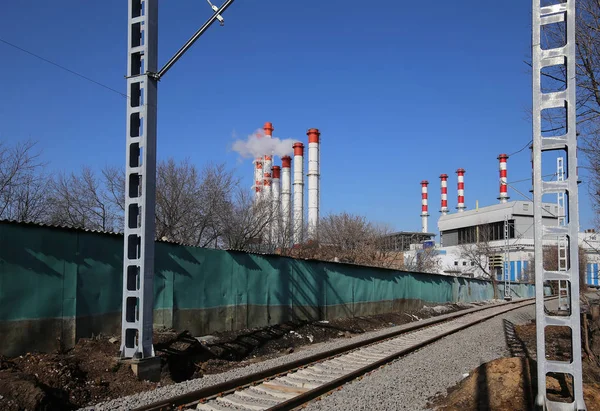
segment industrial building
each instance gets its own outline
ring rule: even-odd
[[[442,274],[481,277],[485,275],[479,266],[479,261],[473,261],[473,248],[484,254],[487,260],[486,269],[499,280],[504,279],[504,270],[507,270],[511,281],[532,281],[533,277],[529,265],[533,261],[534,249],[534,218],[532,201],[509,201],[507,177],[507,155],[502,153],[499,157],[500,183],[499,203],[466,211],[464,178],[466,171],[461,168],[457,170],[457,213],[449,213],[447,197],[448,174],[440,174],[441,202],[440,215],[437,224],[440,237],[439,243],[431,247],[432,234],[426,234],[428,230],[428,180],[421,181],[422,204],[421,211],[423,235],[430,237],[413,244],[405,254],[405,261],[413,261],[419,258],[428,258],[433,262],[429,265]],[[600,254],[600,235],[590,229],[579,233],[578,240],[580,249],[584,250],[586,258],[586,283],[591,286],[600,286],[599,274]],[[556,203],[544,203],[542,221],[545,226],[558,226],[564,224],[565,217],[564,206],[565,198],[559,194]],[[547,246],[561,247],[562,241],[558,238],[544,240]],[[557,161],[557,176],[561,178],[562,158]],[[566,268],[566,253],[563,258]]]

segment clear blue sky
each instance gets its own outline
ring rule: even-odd
[[[497,154],[515,152],[531,140],[531,126],[527,112],[531,104],[531,76],[524,62],[530,53],[531,2],[510,0],[501,3],[474,0],[421,2],[334,0],[321,1],[237,0],[225,14],[225,27],[213,26],[159,83],[159,159],[188,157],[199,166],[213,160],[234,166],[249,188],[252,183],[252,165],[230,150],[233,133],[243,138],[267,121],[273,121],[276,136],[306,140],[306,129],[316,127],[322,131],[322,213],[344,210],[394,225],[397,230],[420,230],[420,180],[430,180],[430,228],[436,228],[439,206],[439,173],[449,173],[449,207],[456,210],[456,168],[464,167],[467,209],[497,203],[498,183]],[[0,43],[0,139],[11,143],[29,138],[38,140],[54,170],[78,170],[84,163],[98,169],[106,164],[123,164],[125,143],[125,98]],[[127,5],[123,0],[86,1],[59,0],[51,2],[5,2],[0,13],[0,37],[125,93]],[[212,13],[204,0],[164,1],[160,1],[159,64],[165,62]],[[531,178],[529,149],[509,158],[509,181]],[[590,226],[592,217],[587,189],[581,185],[581,229]],[[528,195],[529,181],[515,186]],[[511,199],[524,199],[511,189]],[[544,172],[554,172],[553,160]]]

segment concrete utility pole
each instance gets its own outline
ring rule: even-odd
[[[156,361],[147,361],[155,357],[152,343],[153,325],[153,287],[154,265],[156,175],[157,117],[157,83],[174,64],[217,19],[223,24],[222,14],[234,0],[228,0],[219,8],[208,2],[215,13],[207,21],[166,64],[162,69],[158,70],[158,0],[128,0],[128,33],[127,94],[126,175],[125,219],[124,236],[122,324],[120,355],[122,359],[134,358],[134,370],[140,378],[151,368],[156,367]],[[142,366],[142,361],[152,365]]]
[[[575,0],[570,0],[560,3],[542,7],[539,0],[533,0],[532,10],[533,104],[533,191],[534,197],[536,316],[537,366],[538,391],[535,402],[538,409],[559,410],[586,410],[583,396],[579,288],[578,232],[579,220],[578,209],[576,110],[576,83]],[[547,326],[562,326],[571,328],[572,361],[553,361],[546,358],[546,335],[545,330]],[[544,286],[548,281],[565,281],[570,283],[570,312],[566,315],[551,315],[545,311]],[[543,258],[543,239],[558,237],[571,239],[567,245],[570,263],[569,267],[564,271],[549,271],[544,269]],[[544,226],[542,222],[543,204],[543,194],[566,193],[568,201],[568,216],[563,226]],[[567,178],[563,181],[542,181],[542,153],[554,150],[564,150],[567,154]],[[550,372],[565,376],[571,375],[574,401],[570,403],[562,403],[549,400],[546,395],[546,377]],[[566,131],[564,135],[552,137],[542,137],[542,110],[566,107]],[[566,70],[566,89],[543,93],[541,87],[541,69],[553,66],[563,66]],[[563,24],[566,35],[566,43],[552,49],[541,43],[547,39],[541,32],[547,24]]]

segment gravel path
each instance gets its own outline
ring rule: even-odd
[[[380,389],[376,398],[371,396],[376,393],[371,385],[359,388],[367,381],[375,376],[367,377],[311,406],[310,409],[355,409],[359,410],[390,409],[408,409],[415,410],[424,405],[429,392],[433,390],[432,394],[442,390],[460,380],[462,374],[484,362],[503,356],[506,352],[502,327],[502,320],[497,318],[488,321],[465,331],[458,336],[449,336],[433,345],[437,348],[440,343],[446,347],[433,349],[427,347],[377,372],[390,374],[390,369],[396,369],[394,377],[388,376],[378,383]],[[150,391],[109,401],[85,408],[83,410],[127,410],[167,398],[243,376],[321,352],[390,332],[400,327],[391,327],[382,330],[363,334],[349,339],[341,339],[305,347],[294,353],[229,371],[221,374],[207,375],[201,378],[163,387]],[[521,322],[533,318],[534,306],[516,310],[501,317],[518,323],[510,318],[521,318]],[[386,392],[384,386],[397,392],[403,383],[406,388],[406,396],[390,396],[390,392]],[[421,375],[408,375],[404,370],[423,370]],[[422,399],[421,402],[410,403],[409,392],[415,399]],[[466,361],[469,352],[477,352],[470,361]],[[355,385],[363,394],[352,395]],[[431,363],[425,367],[432,357],[437,364]],[[370,398],[372,402],[367,401],[365,391]],[[439,383],[434,384],[436,378]],[[401,365],[405,361],[411,361]]]
[[[463,379],[463,375],[482,364],[501,357],[509,356],[503,329],[505,319],[515,324],[522,324],[535,319],[535,306],[528,306],[499,316],[442,339],[367,375],[362,379],[346,385],[342,389],[309,405],[305,411],[330,410],[427,410],[427,402],[430,397],[451,387]]]

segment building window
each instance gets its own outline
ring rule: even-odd
[[[473,261],[471,261],[471,266],[475,266],[475,262]]]
[[[495,241],[504,240],[504,221],[497,222],[476,226],[465,227],[457,230],[458,238],[458,244],[471,244],[476,243],[479,241],[483,242],[488,241]],[[509,238],[515,238],[514,220],[509,220]]]
[[[458,266],[458,261],[455,261],[454,264],[456,266]]]
[[[465,266],[467,265],[467,262],[465,261],[464,260],[462,265]]]

